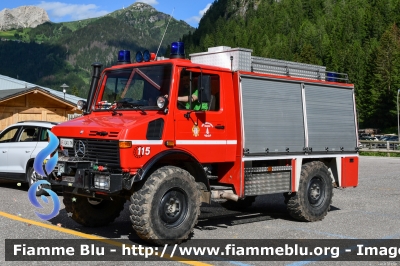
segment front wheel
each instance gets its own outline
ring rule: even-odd
[[[197,222],[200,211],[200,193],[194,178],[186,171],[177,167],[171,166],[166,166],[157,170],[144,182],[140,188],[136,189],[131,197],[130,216],[134,229],[139,237],[147,241],[158,245],[171,244],[178,244],[190,237]]]
[[[124,207],[124,203],[126,202],[125,198],[119,197],[114,197],[110,200],[90,198],[69,193],[64,192],[63,194],[65,209],[69,216],[76,222],[85,226],[92,227],[104,226],[115,220],[120,214]]]
[[[287,202],[287,208],[291,216],[296,219],[302,221],[316,221],[321,220],[326,216],[331,204],[333,195],[333,189],[332,180],[328,169],[324,163],[318,161],[315,161],[304,164],[302,168],[298,192],[288,195]]]

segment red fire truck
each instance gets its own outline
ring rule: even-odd
[[[59,158],[55,169],[49,177],[51,183],[63,186],[65,208],[75,221],[86,226],[103,226],[113,221],[123,209],[125,201],[130,200],[130,219],[138,236],[155,244],[180,243],[190,237],[197,222],[202,202],[209,203],[212,198],[226,199],[225,206],[229,208],[245,208],[251,205],[257,195],[283,193],[288,211],[293,218],[302,221],[318,221],[325,217],[330,207],[334,187],[354,187],[358,185],[358,144],[354,88],[344,73],[327,72],[325,67],[252,56],[252,50],[242,48],[218,47],[209,48],[208,52],[191,54],[190,60],[185,58],[183,42],[172,43],[170,59],[158,58],[148,51],[136,53],[135,62],[131,64],[130,51],[120,51],[117,64],[101,71],[101,64],[93,64],[93,75],[87,101],[79,101],[77,106],[84,111],[82,116],[53,127],[52,131],[60,140]]]

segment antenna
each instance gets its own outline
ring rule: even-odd
[[[155,58],[157,58],[157,55],[161,46],[163,40],[168,27],[171,19],[174,12],[174,7],[173,10],[170,16],[170,18],[168,22],[165,30],[160,43],[158,48],[156,54]]]

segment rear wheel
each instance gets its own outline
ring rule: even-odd
[[[200,211],[200,193],[197,185],[193,177],[186,171],[177,167],[171,166],[166,166],[157,170],[144,182],[140,188],[137,188],[131,197],[130,216],[134,229],[140,238],[152,243],[160,245],[167,244],[178,244],[190,237],[197,222]]]
[[[323,162],[315,161],[304,164],[302,168],[298,192],[288,195],[287,206],[289,212],[292,217],[298,220],[305,221],[316,221],[321,220],[326,216],[332,202],[333,190],[332,180],[328,169]]]
[[[64,192],[63,194],[65,209],[69,216],[75,221],[85,226],[92,227],[103,226],[108,224],[116,219],[120,214],[124,207],[124,203],[126,202],[125,198],[119,197],[115,197],[110,200],[90,198],[69,193]]]
[[[284,203],[287,205],[291,197],[291,193],[289,193],[285,192],[284,194],[283,192],[284,199]]]

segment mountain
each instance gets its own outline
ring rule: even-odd
[[[61,84],[66,83],[72,91],[68,92],[86,98],[90,80],[92,62],[101,62],[105,68],[116,63],[118,50],[130,50],[133,57],[137,51],[148,50],[155,53],[160,45],[160,50],[157,56],[164,55],[170,42],[181,40],[183,34],[187,34],[195,29],[183,21],[178,21],[146,4],[137,2],[130,6],[101,17],[71,22],[57,23],[47,22],[34,28],[27,28],[8,31],[0,33],[1,40],[0,45],[0,74],[10,76],[55,89],[60,90]],[[165,31],[165,36],[161,44],[161,41]]]
[[[46,22],[50,21],[47,12],[43,9],[38,7],[32,6],[23,6],[13,9],[3,9],[0,13],[0,30],[6,30],[22,28],[34,28]]]

